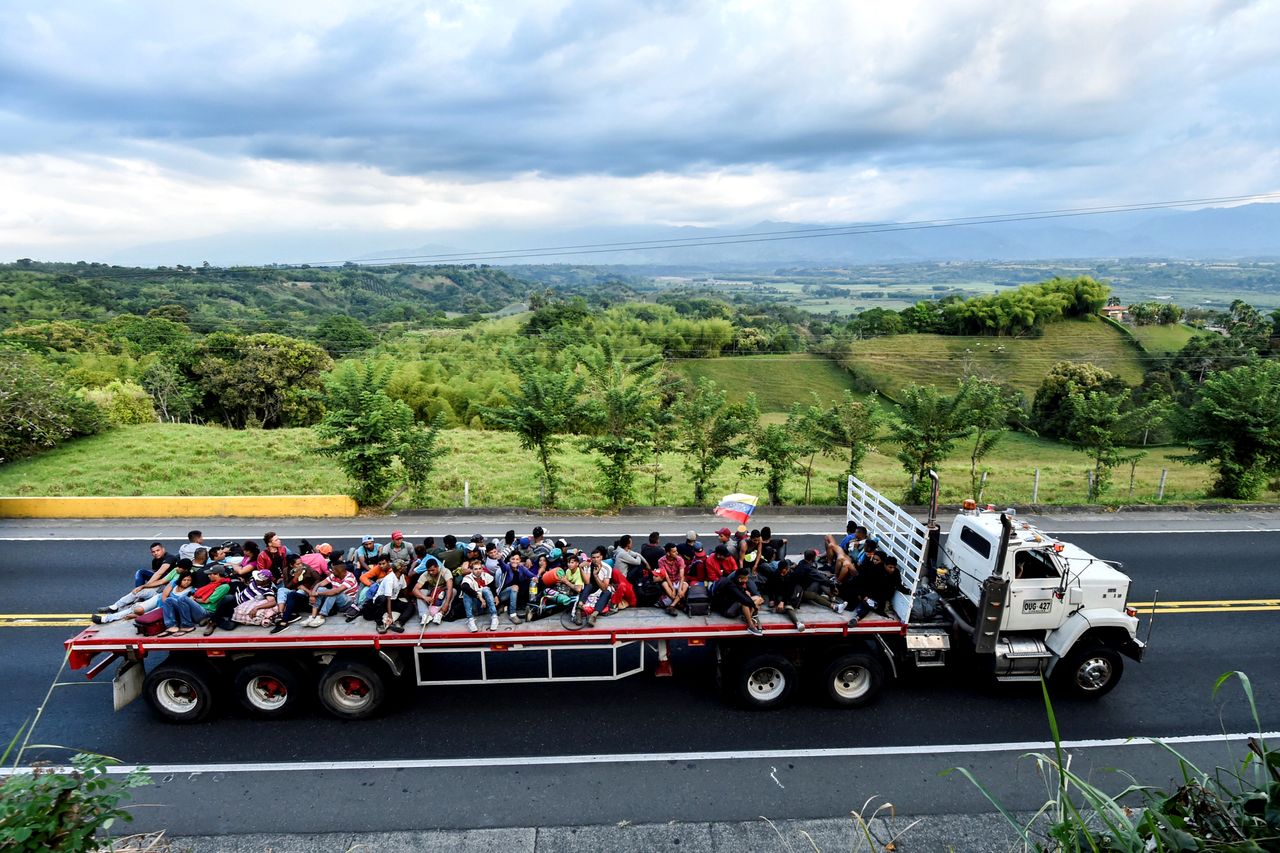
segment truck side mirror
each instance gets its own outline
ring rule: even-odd
[[[1068,589],[1068,603],[1073,606],[1080,606],[1083,602],[1083,589],[1079,586],[1073,586]]]

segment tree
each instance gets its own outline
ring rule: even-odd
[[[359,321],[352,317],[342,314],[333,314],[321,321],[316,329],[315,341],[331,355],[336,357],[370,348],[376,341],[374,335]]]
[[[583,422],[591,432],[581,443],[584,449],[599,456],[594,461],[598,471],[601,490],[610,507],[616,510],[632,499],[636,474],[636,464],[652,446],[659,411],[662,357],[655,355],[628,362],[617,355],[608,338],[602,338],[599,347],[581,351],[582,364],[586,371],[588,396],[583,408]]]
[[[905,498],[908,503],[923,503],[928,494],[928,473],[953,451],[955,443],[970,432],[966,416],[968,389],[962,386],[954,395],[942,394],[935,387],[910,385],[903,390],[898,408],[890,423],[889,438],[899,445],[897,456],[905,471],[913,477]]]
[[[523,449],[535,452],[542,467],[545,486],[545,501],[547,506],[555,506],[558,492],[558,467],[555,458],[583,385],[583,378],[576,373],[572,365],[545,362],[534,356],[522,356],[511,352],[506,359],[518,378],[518,388],[507,397],[503,405],[481,408],[482,416],[488,423],[516,434]]]
[[[700,377],[673,422],[678,450],[687,457],[685,469],[693,481],[693,504],[700,506],[706,503],[708,488],[717,472],[729,458],[739,456],[746,452],[746,438],[758,418],[758,412],[754,396],[749,396],[745,403],[728,403],[728,395],[710,377]]]
[[[1095,497],[1104,493],[1109,486],[1111,470],[1130,458],[1124,453],[1126,437],[1132,436],[1148,413],[1146,407],[1131,406],[1131,392],[1127,388],[1117,393],[1101,390],[1087,391],[1073,390],[1067,398],[1066,407],[1069,414],[1069,425],[1065,439],[1076,449],[1087,454],[1094,464],[1093,475],[1093,493]]]
[[[1181,321],[1184,314],[1184,309],[1180,306],[1172,302],[1161,304],[1159,311],[1158,322],[1162,325],[1176,325]]]
[[[0,350],[0,464],[48,449],[70,438],[93,434],[106,427],[105,419],[96,406],[76,396],[36,357],[20,352]]]
[[[353,498],[362,506],[379,505],[398,481],[413,489],[420,499],[436,461],[445,451],[438,446],[439,419],[426,426],[416,423],[408,405],[387,396],[383,389],[390,369],[367,362],[357,365],[347,365],[333,373],[327,386],[325,418],[313,428],[321,441],[315,452],[336,460],[351,484]]]
[[[1208,463],[1216,469],[1217,477],[1211,493],[1226,498],[1252,499],[1257,497],[1268,477],[1280,472],[1280,362],[1260,361],[1210,376],[1198,390],[1194,402],[1175,422],[1175,432],[1193,451],[1186,461]]]
[[[146,367],[141,375],[141,385],[151,397],[162,420],[170,422],[179,422],[191,418],[197,394],[196,390],[185,376],[172,362],[165,360],[156,360]]]
[[[245,336],[216,331],[204,339],[193,352],[191,368],[203,397],[200,410],[234,428],[255,427],[265,428],[308,425],[319,419],[325,374],[334,366],[328,354],[315,345],[281,335],[268,333]]]
[[[822,413],[817,425],[823,452],[830,458],[847,460],[846,475],[857,476],[863,461],[884,422],[884,413],[874,402],[856,399],[850,390],[846,389],[841,398],[832,402]]]
[[[751,450],[754,461],[759,464],[754,469],[765,474],[767,495],[770,504],[779,505],[783,502],[782,493],[787,474],[793,470],[795,463],[803,449],[793,432],[793,424],[789,418],[788,422],[758,426],[753,433]]]
[[[978,470],[979,464],[995,447],[1007,431],[1010,417],[1021,408],[1020,394],[1010,391],[993,382],[969,375],[963,382],[963,390],[967,398],[967,412],[965,416],[970,432],[969,438],[972,442],[970,453],[971,494],[981,501],[981,478]]]
[[[1088,393],[1094,391],[1104,391],[1108,393],[1118,393],[1125,388],[1123,381],[1104,369],[1092,364],[1062,361],[1054,364],[1046,375],[1035,395],[1031,411],[1032,421],[1037,432],[1043,435],[1062,438],[1068,434],[1070,427],[1070,412],[1066,404],[1068,396],[1074,392]]]

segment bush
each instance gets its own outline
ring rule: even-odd
[[[109,425],[115,426],[150,423],[157,422],[157,417],[151,397],[141,386],[116,380],[101,388],[91,389],[82,389],[79,393],[84,399],[98,407]]]
[[[98,407],[78,397],[64,386],[37,358],[20,352],[0,351],[0,463],[30,455],[55,446],[69,438],[97,433],[107,425]]]
[[[30,773],[14,773],[0,782],[0,850],[16,853],[59,851],[70,853],[97,849],[99,833],[106,833],[119,821],[129,821],[133,817],[118,806],[131,789],[150,784],[149,776],[136,770],[121,778],[107,777],[105,768],[114,761],[101,755],[79,754],[72,759],[71,768],[64,772],[36,766]]]

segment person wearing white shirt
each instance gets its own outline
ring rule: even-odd
[[[377,633],[385,633],[389,629],[398,633],[404,633],[404,628],[415,612],[414,602],[407,596],[406,563],[392,564],[391,571],[380,580],[373,602],[372,612],[377,616]]]

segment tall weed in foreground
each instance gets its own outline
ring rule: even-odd
[[[1024,851],[1135,853],[1198,851],[1228,851],[1249,853],[1280,850],[1280,752],[1267,746],[1260,736],[1248,739],[1248,749],[1238,766],[1204,771],[1171,745],[1154,740],[1178,760],[1182,783],[1173,792],[1140,783],[1129,772],[1115,770],[1130,783],[1116,795],[1108,794],[1071,770],[1071,756],[1062,748],[1060,732],[1046,685],[1042,682],[1042,691],[1054,746],[1053,754],[1028,753],[1046,787],[1047,799],[1026,824],[1020,823],[968,769],[955,767],[945,773],[957,772],[972,782],[1014,829]],[[1239,680],[1258,732],[1263,731],[1250,680],[1239,671],[1223,674],[1214,685],[1214,698],[1231,678]],[[1127,805],[1137,799],[1140,809]]]

